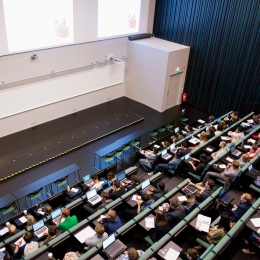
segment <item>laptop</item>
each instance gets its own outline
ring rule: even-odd
[[[250,175],[255,177],[259,175],[257,174],[260,174],[260,172],[258,170],[254,169],[252,164],[251,163],[248,167],[248,171]]]
[[[175,144],[176,143],[172,143],[170,146],[170,150],[172,153],[176,153],[178,150],[178,149]]]
[[[39,238],[43,237],[44,236],[43,233],[44,232],[48,230],[48,228],[44,225],[44,221],[42,220],[39,221],[33,225],[33,227],[34,235]]]
[[[52,212],[51,211],[52,222],[57,225],[57,222],[61,214],[62,214],[61,209],[62,208],[59,208],[55,210]],[[61,221],[62,222],[66,219],[62,218]]]
[[[88,186],[92,184],[93,182],[92,178],[91,180],[91,176],[92,175],[88,174],[87,175],[83,177],[83,183]]]
[[[114,258],[119,254],[126,248],[122,242],[118,240],[115,240],[115,235],[113,232],[108,238],[104,240],[102,244],[103,244],[103,250],[110,258]]]
[[[176,127],[174,130],[175,135],[178,131],[179,133],[179,127]]]
[[[188,185],[184,187],[183,191],[186,193],[191,193],[192,194],[196,192],[197,191],[199,190],[195,187],[191,185]]]
[[[230,198],[232,197],[227,193],[227,189],[228,188],[224,187],[219,191],[218,198],[218,200],[227,206],[228,205],[234,200],[234,198]]]
[[[161,157],[166,160],[170,159],[171,158],[173,157],[171,155],[167,153],[167,149],[164,149],[161,154]]]
[[[124,186],[129,183],[130,183],[130,180],[126,178],[126,175],[124,170],[123,172],[122,172],[117,175],[117,179],[120,183],[123,187]]]
[[[150,184],[150,180],[148,177],[148,179],[142,182],[141,185],[141,191],[139,191],[143,194],[145,194],[147,190],[147,189],[152,188],[153,188]]]
[[[93,190],[88,191],[86,194],[88,202],[93,206],[95,205],[101,201],[102,201],[102,197],[101,196],[97,194],[97,190],[95,189],[91,189]]]
[[[235,156],[238,157],[243,153],[241,152],[238,150],[237,151],[234,145],[231,145],[230,148],[230,153]]]
[[[0,253],[0,260],[4,259],[5,255],[1,250]]]
[[[112,187],[110,181],[108,181],[103,183],[102,182],[101,188],[102,186],[103,191],[108,192],[112,189]]]
[[[193,159],[190,157],[190,153],[186,154],[184,157],[184,161],[187,163]]]

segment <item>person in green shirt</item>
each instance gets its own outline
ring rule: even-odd
[[[63,208],[62,211],[62,213],[60,217],[57,222],[57,227],[64,232],[65,231],[69,230],[69,229],[77,224],[78,224],[78,220],[76,216],[75,215],[71,216],[70,215],[70,210],[66,208]],[[61,220],[64,219],[64,221]]]

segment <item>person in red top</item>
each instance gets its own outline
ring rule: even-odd
[[[255,144],[250,147],[250,151],[247,153],[250,159],[254,158],[260,151],[260,148],[256,145]]]

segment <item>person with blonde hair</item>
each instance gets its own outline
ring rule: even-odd
[[[34,225],[36,223],[35,219],[32,215],[28,215],[27,220],[27,227]]]
[[[100,242],[105,240],[108,236],[108,235],[105,231],[104,225],[103,227],[101,224],[97,224],[95,228],[95,230],[96,234],[90,237],[85,240],[85,244],[89,247],[83,249],[88,249],[95,246],[96,245]]]
[[[126,250],[120,255],[115,259],[118,260],[135,260],[139,259],[139,258],[144,252],[141,250],[136,250],[135,248],[131,247],[127,250]]]

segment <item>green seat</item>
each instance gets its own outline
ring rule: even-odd
[[[117,229],[116,233],[117,237],[119,235],[123,235],[129,230],[133,228],[136,224],[135,220],[133,219],[131,220],[126,223],[121,227]]]
[[[216,254],[215,253],[211,251],[212,252],[210,252],[203,258],[200,259],[207,260],[212,260],[216,258]]]
[[[123,155],[123,147],[122,147],[117,150],[116,151],[114,154],[114,156],[116,159],[117,162],[117,159],[121,161],[122,160],[124,159],[122,159]]]
[[[231,240],[231,238],[227,235],[225,235],[215,246],[212,250],[215,254],[219,254],[220,253],[230,244]]]
[[[5,218],[6,215],[9,216],[9,217],[14,215],[17,214],[18,211],[17,206],[15,201],[9,204],[4,207],[0,208],[1,218],[2,219],[1,222],[3,222]]]
[[[112,164],[116,162],[115,161],[114,155],[115,153],[111,154],[105,156],[101,158],[104,163],[105,161],[105,167],[107,167],[107,166]]]
[[[158,137],[159,139],[166,135],[166,127],[160,127],[158,130]]]
[[[197,237],[196,242],[202,246],[202,247],[206,248],[206,249],[210,247],[210,244],[204,241],[199,238],[198,239]]]
[[[137,139],[133,140],[130,144],[133,148],[133,153],[132,151],[133,155],[135,153],[135,149],[139,150],[141,147],[140,148],[141,140],[140,138]]]
[[[173,124],[170,123],[166,125],[167,132],[168,131],[172,133],[173,131]]]
[[[183,122],[189,121],[188,120],[188,118],[184,117],[180,117],[180,121]]]
[[[124,156],[125,153],[126,154],[130,155],[131,153],[131,144],[129,143],[124,145],[122,151]]]
[[[260,188],[257,188],[255,185],[251,184],[250,184],[249,188],[253,190],[258,193],[260,193]]]
[[[171,237],[176,236],[187,226],[187,222],[184,220],[183,220],[180,222],[173,228],[169,231],[169,234]]]
[[[214,246],[214,244],[212,244],[203,252],[204,253],[200,255],[200,259],[204,259],[212,250]]]
[[[149,234],[148,236],[147,236],[144,238],[145,242],[151,246],[152,244],[153,246],[153,242]]]
[[[141,254],[143,255],[139,257],[138,260],[145,260],[150,259],[151,256],[155,253],[152,249],[151,247],[147,249],[144,253],[145,254]]]
[[[250,207],[244,214],[241,218],[240,218],[242,222],[246,223],[249,219],[251,216],[252,215],[254,214],[255,210],[253,207]]]
[[[32,207],[32,201],[36,200],[36,202],[41,202],[43,200],[44,200],[42,192],[42,188],[38,189],[38,190],[31,193],[26,196],[26,201],[28,198],[30,202],[30,206],[27,205],[27,202],[26,205],[28,207]],[[40,196],[43,199],[41,200],[40,200]]]
[[[52,183],[57,187],[58,193],[59,191],[59,187],[63,187],[61,188],[66,189],[69,184],[68,181],[68,175]]]

